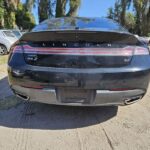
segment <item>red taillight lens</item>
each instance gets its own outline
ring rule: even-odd
[[[25,53],[29,53],[44,54],[48,54],[65,55],[84,55],[82,56],[86,55],[91,56],[89,55],[94,56],[92,55],[97,56],[132,56],[134,51],[135,47],[131,47],[129,46],[122,48],[100,48],[102,47],[97,48],[93,47],[95,48],[90,47],[88,48],[85,47],[81,48],[73,48],[75,47],[66,48],[54,47],[56,48],[51,47],[47,47],[43,48],[39,47],[32,47],[28,45],[23,45],[24,54]],[[19,51],[20,49],[20,47],[18,47],[17,46],[16,51]]]
[[[12,53],[22,53],[22,46],[18,45],[11,48]]]
[[[28,53],[45,54],[49,54],[66,55],[87,55],[106,56],[124,56],[141,55],[149,55],[149,50],[147,48],[136,46],[127,46],[123,48],[65,48],[61,47],[63,48],[58,47],[60,48],[47,47],[43,48],[39,47],[32,47],[29,45],[26,44],[22,46],[20,45],[18,45],[13,48],[13,52],[22,53],[22,49],[24,52],[24,53]]]
[[[134,51],[134,55],[149,55],[150,54],[148,49],[143,47],[136,47]]]
[[[133,90],[135,89],[127,88],[113,88],[115,89],[110,89],[110,91],[124,91]]]
[[[44,87],[40,85],[19,85],[26,88],[39,89],[43,89]]]

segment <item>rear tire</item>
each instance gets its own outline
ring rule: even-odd
[[[8,54],[8,52],[6,46],[5,46],[1,44],[0,45],[0,55],[4,55]]]

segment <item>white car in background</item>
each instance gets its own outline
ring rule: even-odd
[[[3,29],[4,30],[0,30],[0,55],[3,55],[8,53],[10,49],[10,48],[18,39],[14,34],[12,31]]]
[[[136,35],[134,36],[136,37],[142,42],[147,45],[150,45],[150,37],[144,37]]]
[[[22,34],[19,30],[15,30],[13,29],[12,31],[15,36],[19,39],[22,35]]]

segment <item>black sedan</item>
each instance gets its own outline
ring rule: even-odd
[[[141,99],[145,94],[147,90],[150,77],[150,55],[148,47],[132,34],[117,23],[105,18],[96,18],[67,17],[63,18],[57,18],[46,20],[38,25],[30,32],[23,35],[16,44],[12,46],[8,63],[8,77],[10,86],[14,93],[25,100],[34,101],[51,104],[66,105],[88,106],[107,105],[125,105],[134,103]]]

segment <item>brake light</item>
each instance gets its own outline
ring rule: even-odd
[[[43,86],[39,85],[28,85],[30,86],[26,85],[19,85],[25,88],[40,89],[43,89]]]
[[[40,54],[47,54],[64,55],[81,55],[85,56],[83,55],[94,56],[92,55],[101,56],[131,56],[133,55],[134,47],[130,47],[128,46],[124,48],[101,48],[103,47],[95,48],[96,47],[92,48],[93,47],[86,48],[82,47],[84,48],[73,48],[75,47],[66,48],[54,47],[56,48],[51,47],[47,47],[43,48],[39,47],[32,47],[29,45],[23,45],[23,47],[24,53],[33,54],[33,53]],[[16,47],[15,51],[20,51],[20,47]]]
[[[13,44],[10,49],[9,53],[8,62],[10,62],[11,58],[12,58],[14,53],[17,53],[18,49],[20,46],[16,45],[18,44],[18,42],[14,44]],[[19,52],[20,53],[22,53],[21,48]]]
[[[12,46],[11,51],[13,53],[22,53],[22,47],[19,45],[17,45],[13,47]]]
[[[134,51],[134,55],[149,55],[150,54],[148,48],[140,47],[136,47]]]
[[[51,47],[47,47],[43,48],[39,47],[31,47],[30,45],[24,44],[26,45],[18,45],[13,48],[13,53],[22,53],[22,49],[24,53],[44,54],[48,54],[65,55],[87,55],[106,56],[124,56],[141,55],[149,55],[149,50],[147,48],[136,46],[129,46],[122,48],[101,48],[103,47],[95,48],[90,47],[88,48],[65,48],[61,47],[63,48],[58,47],[60,48],[54,47],[56,48]]]
[[[135,89],[129,88],[113,88],[115,89],[110,89],[110,91],[124,91],[133,90]]]

